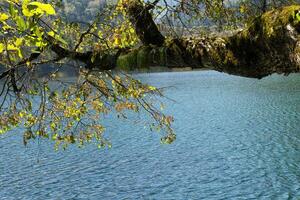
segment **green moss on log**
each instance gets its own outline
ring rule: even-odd
[[[300,27],[300,22],[298,19],[297,14],[300,10],[300,5],[291,5],[293,6],[289,6],[273,10],[265,13],[261,16],[256,18],[248,27],[248,28],[243,31],[242,34],[245,38],[254,37],[263,37],[267,38],[275,36],[278,36],[278,32],[285,28],[289,24],[290,24],[297,28],[299,25]]]
[[[298,72],[300,69],[300,43],[299,39],[300,27],[300,5],[295,5],[272,10],[258,17],[245,29],[236,33],[231,36],[207,37],[190,37],[178,39],[171,39],[165,40],[164,45],[160,47],[152,44],[143,46],[138,49],[130,51],[121,55],[117,60],[117,68],[124,70],[146,69],[152,66],[164,66],[170,68],[191,66],[194,68],[207,68],[238,75],[257,78],[261,78],[275,72],[282,73]]]
[[[147,46],[146,46],[144,47],[143,47],[138,50],[137,57],[137,67],[138,69],[145,68],[149,68],[151,64],[150,54],[151,50],[151,48]]]
[[[166,66],[167,54],[166,55],[167,48],[165,47],[156,47],[152,48],[152,49],[150,53],[150,61],[152,66],[160,66],[164,67]]]
[[[174,40],[167,41],[166,44],[166,56],[165,54],[166,60],[165,58],[167,67],[172,67],[185,66],[185,63],[182,55],[184,54],[183,50],[180,48],[179,43],[177,39],[172,39]],[[184,51],[186,51],[185,49]]]
[[[122,54],[118,57],[117,61],[117,65],[116,69],[121,70],[128,71],[133,70],[137,68],[137,55],[138,51],[136,50],[131,50],[133,51],[123,54]]]

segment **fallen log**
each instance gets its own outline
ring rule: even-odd
[[[64,50],[56,45],[52,47],[53,51],[66,57],[70,56],[85,63],[87,68],[97,68],[101,70],[117,69],[128,70],[132,70],[154,66],[164,66],[169,68],[180,67],[190,67],[199,69],[204,68],[218,71],[240,76],[255,78],[262,78],[274,73],[283,74],[295,73],[300,71],[300,6],[296,5],[279,8],[267,12],[257,18],[243,30],[231,36],[217,37],[198,37],[166,39],[159,31],[153,20],[149,10],[138,0],[129,0],[126,6],[128,16],[135,29],[138,36],[143,44],[141,47],[133,49],[122,49],[114,51],[104,52],[97,52],[77,53]]]

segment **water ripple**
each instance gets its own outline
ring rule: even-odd
[[[177,141],[172,145],[166,146],[160,144],[158,135],[150,133],[142,127],[132,125],[110,119],[107,122],[114,146],[111,150],[97,150],[91,146],[81,150],[72,147],[64,152],[53,152],[53,147],[45,142],[40,140],[40,145],[33,143],[27,148],[22,147],[22,137],[16,133],[0,139],[0,199],[280,199],[297,199],[300,195],[300,76],[292,75],[288,77],[278,76],[272,76],[262,80],[258,80],[235,77],[214,72],[187,72],[185,73],[168,73],[146,74],[137,75],[139,79],[159,87],[174,86],[165,92],[167,96],[178,101],[174,103],[167,103],[168,107],[166,112],[171,113],[176,117],[175,127],[178,137]]]

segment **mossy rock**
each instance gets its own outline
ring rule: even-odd
[[[149,68],[151,64],[151,60],[150,56],[151,48],[147,46],[146,47],[142,47],[142,48],[138,50],[137,55],[137,67],[138,69],[145,68]]]
[[[124,54],[122,54],[118,57],[117,61],[117,65],[116,69],[127,71],[134,70],[136,67],[137,69],[137,55],[138,51],[137,50],[132,50],[131,52]]]

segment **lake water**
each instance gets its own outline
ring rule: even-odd
[[[108,150],[99,150],[93,146],[89,146],[84,149],[70,148],[66,151],[54,152],[52,147],[43,142],[39,144],[32,144],[27,147],[22,146],[22,138],[15,133],[0,139],[0,199],[281,199],[300,199],[300,75],[291,75],[287,77],[275,75],[259,80],[237,77],[210,71],[202,72],[158,73],[138,75],[139,79],[159,87],[173,86],[165,91],[165,95],[177,101],[167,103],[166,112],[174,115],[176,120],[174,126],[177,136],[176,142],[171,145],[163,145],[159,143],[160,136],[156,133],[151,133],[142,126],[107,119],[108,130],[114,147]]]

